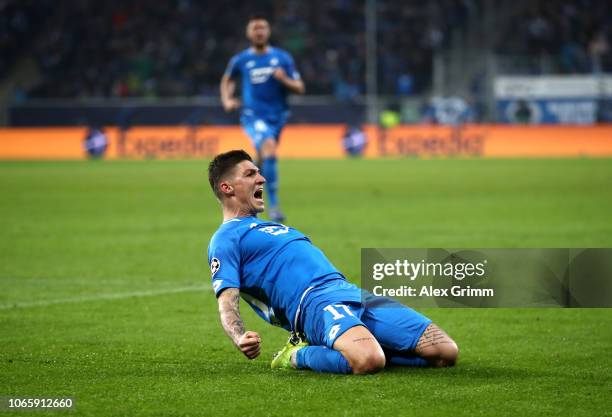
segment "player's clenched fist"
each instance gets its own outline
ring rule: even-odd
[[[283,68],[279,67],[277,68],[276,68],[273,74],[274,78],[280,81],[282,81],[288,78],[287,74],[286,73]]]
[[[228,99],[222,100],[222,104],[224,109],[226,112],[230,112],[238,109],[242,106],[240,100],[233,98],[226,98]]]
[[[247,331],[238,339],[238,343],[237,345],[241,352],[249,359],[254,359],[258,357],[260,353],[261,337],[255,332],[251,331]]]

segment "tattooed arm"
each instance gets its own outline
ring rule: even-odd
[[[238,288],[228,288],[222,292],[218,298],[218,303],[221,323],[226,333],[241,352],[249,359],[255,359],[260,353],[260,348],[261,340],[258,334],[252,331],[245,331],[243,322],[240,316],[239,307],[240,296]]]

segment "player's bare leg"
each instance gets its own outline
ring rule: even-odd
[[[261,156],[263,159],[268,158],[276,157],[276,150],[277,146],[276,141],[272,138],[268,138],[263,141],[260,151]]]
[[[385,367],[385,355],[382,348],[371,332],[365,326],[356,326],[351,328],[341,335],[333,344],[333,349],[340,352],[347,360],[354,374],[376,373]]]
[[[275,221],[280,222],[284,221],[285,217],[279,209],[278,198],[277,200],[278,184],[277,161],[277,143],[275,139],[270,137],[264,140],[257,155],[261,160],[260,165],[263,175],[267,179],[266,186],[271,207],[268,211],[269,218]]]
[[[426,329],[420,338],[415,349],[415,353],[430,362],[431,366],[440,367],[453,366],[457,360],[459,351],[456,343],[441,329],[436,324],[431,323]]]

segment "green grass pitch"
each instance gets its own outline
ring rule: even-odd
[[[260,332],[264,341],[261,358],[250,362],[240,355],[220,328],[205,255],[206,244],[221,220],[219,207],[208,189],[205,161],[147,162],[2,162],[0,166],[0,396],[76,397],[76,415],[139,416],[316,416],[478,416],[599,416],[612,414],[612,309],[433,309],[424,311],[456,339],[462,352],[458,366],[451,369],[390,369],[371,376],[322,375],[307,371],[273,372],[268,368],[272,354],[286,342],[286,332],[263,323],[243,304],[246,328]],[[612,160],[404,160],[281,161],[282,200],[289,224],[305,232],[348,277],[358,281],[360,247],[612,247]],[[25,412],[0,411],[0,415],[29,415]],[[57,412],[36,412],[35,416],[66,414]]]

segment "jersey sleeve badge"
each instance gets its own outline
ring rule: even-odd
[[[213,257],[211,261],[210,267],[212,276],[213,278],[218,271],[219,271],[221,263],[220,263],[219,259]]]

